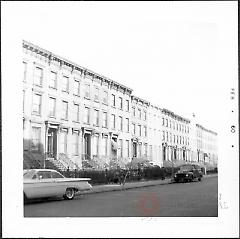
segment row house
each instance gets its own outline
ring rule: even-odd
[[[196,136],[195,134],[196,140],[196,150],[197,154],[196,157],[196,161],[202,163],[208,163],[214,165],[218,164],[217,163],[217,133],[212,131],[205,128],[201,125],[200,124],[196,124]]]
[[[158,165],[161,167],[163,166],[162,153],[162,131],[161,118],[162,114],[160,108],[151,104],[150,103],[148,110],[148,134],[149,154],[149,159],[154,163],[152,164]]]
[[[103,163],[109,163],[110,158],[123,158],[130,160],[131,156],[130,141],[131,143],[130,122],[130,110],[132,89],[129,88],[75,64],[28,42],[23,41],[23,124],[24,152],[36,157],[43,155],[48,159],[57,159],[67,166],[81,167],[83,160],[96,158]]]
[[[132,95],[131,98],[131,131],[132,157],[141,158],[147,158],[148,156],[148,151],[151,152],[151,148],[149,148],[148,141],[148,130],[147,126],[148,118],[148,108],[150,103],[149,102],[138,97]]]
[[[162,148],[163,156],[162,156],[164,165],[166,164],[164,162],[177,162],[190,161],[190,141],[189,137],[190,125],[190,120],[189,120],[178,115],[166,109],[162,109]]]

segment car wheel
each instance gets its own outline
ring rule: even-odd
[[[72,200],[74,198],[75,194],[75,190],[72,188],[67,188],[65,193],[63,197],[65,198],[63,199]]]
[[[199,176],[198,181],[201,181],[203,179],[200,177]]]

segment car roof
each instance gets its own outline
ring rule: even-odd
[[[38,172],[41,171],[45,171],[54,172],[58,172],[56,170],[50,169],[27,169],[23,171],[28,171],[33,170]]]

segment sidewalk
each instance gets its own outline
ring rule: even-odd
[[[163,185],[172,183],[171,179],[169,178],[168,178],[164,180],[151,180],[145,181],[129,182],[125,183],[125,185],[114,184],[100,185],[93,186],[92,190],[88,191],[84,191],[80,193],[82,194],[88,194],[105,192],[114,191],[119,191],[136,188],[154,186],[159,185]],[[205,175],[203,176],[203,180],[206,178],[212,177],[216,177],[219,175],[217,174],[208,174],[210,175]]]

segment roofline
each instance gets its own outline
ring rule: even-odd
[[[165,113],[170,115],[181,120],[187,122],[188,123],[192,122],[190,120],[179,115],[178,115],[171,111],[165,108],[164,107],[161,111],[163,112],[161,113]]]
[[[207,129],[201,125],[200,124],[196,124],[197,127],[201,128],[201,129],[206,131],[215,135],[217,135],[217,133],[211,130]]]
[[[88,73],[86,74],[92,75],[103,80],[108,82],[108,83],[117,85],[117,86],[122,88],[125,89],[130,92],[130,95],[132,93],[133,89],[130,88],[117,82],[110,79],[109,78],[94,72],[71,61],[57,55],[56,54],[49,51],[36,45],[25,40],[24,39],[22,43],[23,48],[27,48],[27,49],[37,53],[49,59],[49,61],[55,60],[61,62],[70,67],[73,69],[81,71],[81,75],[83,73]]]

